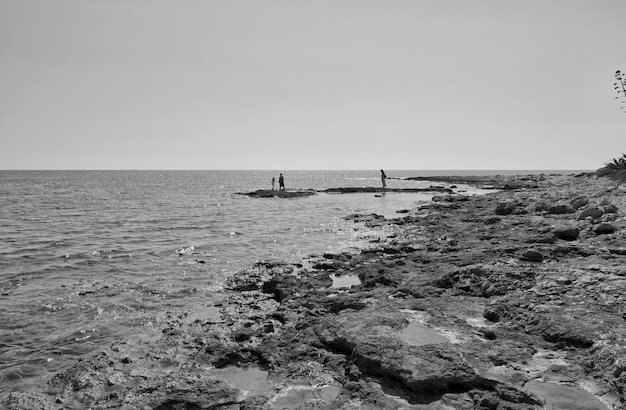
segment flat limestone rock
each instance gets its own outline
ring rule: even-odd
[[[316,195],[316,192],[312,190],[300,190],[296,191],[280,190],[258,190],[242,194],[255,198],[298,198],[311,196]]]
[[[330,188],[319,192],[332,193],[385,193],[389,192],[400,193],[409,193],[432,192],[442,192],[452,194],[453,192],[451,189],[443,187],[432,186],[428,188],[389,188],[367,187],[344,187]]]
[[[484,175],[480,176],[472,175],[427,176],[407,177],[406,180],[426,181],[430,181],[450,183],[454,184],[458,183],[488,188],[509,190],[528,189],[533,189],[538,187],[538,183],[546,179],[546,175]]]
[[[360,193],[375,193],[379,194],[386,193],[411,193],[434,192],[452,194],[452,190],[448,188],[435,186],[427,188],[393,188],[365,187],[340,187],[330,188],[323,190],[316,191],[312,189],[298,190],[286,190],[282,191],[278,190],[258,190],[240,194],[255,198],[296,198],[312,196],[317,194],[317,192],[326,193],[337,193],[341,194]]]

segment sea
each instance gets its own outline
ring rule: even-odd
[[[432,194],[423,193],[351,194],[324,194],[295,199],[253,198],[240,194],[259,189],[270,189],[272,176],[278,179],[279,171],[0,171],[0,401],[10,392],[28,390],[75,363],[82,357],[104,349],[115,341],[157,338],[159,325],[169,311],[193,312],[197,317],[214,314],[214,304],[224,296],[223,282],[228,276],[261,260],[280,260],[297,263],[309,257],[327,252],[357,251],[368,245],[372,237],[379,234],[344,218],[351,213],[375,213],[389,217],[400,216],[396,211],[414,208],[431,200]],[[380,170],[355,171],[282,171],[287,189],[315,189],[380,186]],[[542,173],[538,171],[410,171],[386,171],[388,188],[425,188],[438,183],[402,180],[406,177],[436,175],[468,175],[503,173]]]

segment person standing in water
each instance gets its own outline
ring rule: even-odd
[[[284,179],[283,175],[284,174],[280,173],[279,180],[279,190],[285,190]]]
[[[272,177],[271,183],[272,187],[272,192],[275,188],[275,181],[276,183],[275,177]]]
[[[381,180],[383,189],[387,188],[386,187],[386,179],[387,177],[384,171],[384,170],[381,169]]]

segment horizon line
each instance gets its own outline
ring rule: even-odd
[[[104,169],[85,169],[37,168],[14,168],[12,169],[0,169],[0,172],[5,171],[161,171],[199,171],[203,172],[212,171],[248,171],[252,172],[263,171],[279,171],[283,172],[292,171],[378,171],[381,169],[375,168],[369,168],[333,169],[281,169],[277,168],[271,169],[243,169],[227,168],[205,169],[170,169],[148,168],[126,168]],[[595,172],[597,169],[561,168],[471,168],[439,169],[398,169],[386,168],[387,171],[408,171],[431,172],[442,172],[479,171],[483,172],[488,171],[505,171],[509,172],[516,171],[536,171],[534,172],[544,171],[548,172],[552,171],[591,172]]]

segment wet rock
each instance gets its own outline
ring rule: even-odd
[[[251,268],[245,269],[236,273],[235,275],[228,277],[224,285],[227,289],[235,291],[247,291],[258,290],[262,288],[264,283],[277,274],[288,274],[293,272],[294,266],[284,262],[274,261],[259,261]]]
[[[392,192],[409,193],[432,192],[442,192],[452,194],[453,192],[451,189],[443,187],[437,186],[431,186],[428,188],[389,188],[367,187],[348,187],[328,188],[319,192],[332,193],[339,193],[343,194],[356,193],[379,193]]]
[[[615,226],[610,223],[605,222],[595,225],[592,230],[594,234],[599,235],[612,234],[616,230]]]
[[[359,369],[356,365],[353,364],[347,368],[345,373],[348,380],[353,381],[358,381],[361,379],[362,375],[361,371]]]
[[[386,254],[398,254],[402,252],[401,248],[394,246],[389,246],[391,247],[386,247],[382,249],[382,252]]]
[[[530,189],[537,188],[538,184],[534,181],[515,180],[505,183],[502,189],[507,190]]]
[[[194,378],[180,377],[182,378],[173,378],[167,384],[167,388],[159,392],[158,391],[151,394],[156,397],[151,401],[154,410],[185,409],[213,409],[235,405],[239,400],[239,389],[233,387],[221,380],[205,380],[200,382]]]
[[[52,410],[58,407],[50,404],[46,397],[37,393],[30,393],[12,392],[3,403],[6,410]]]
[[[597,207],[590,207],[583,210],[578,214],[577,219],[578,221],[583,220],[589,217],[593,219],[595,219],[599,218],[604,214],[603,210]]]
[[[373,214],[352,214],[345,217],[344,219],[353,221],[359,223],[364,223],[367,225],[374,225],[374,223],[379,223],[385,220],[384,216],[372,213]]]
[[[312,190],[300,190],[296,191],[286,190],[259,190],[240,194],[245,195],[254,198],[298,198],[311,196],[316,195],[316,192]]]
[[[570,225],[564,225],[562,226],[558,226],[553,229],[554,236],[560,239],[568,241],[573,241],[577,239],[580,233],[578,227]]]
[[[531,405],[542,405],[543,403],[532,395],[527,392],[517,389],[513,387],[500,384],[496,386],[495,390],[498,397],[508,402],[515,403]]]
[[[548,211],[549,214],[566,214],[573,213],[576,211],[575,210],[572,206],[564,204],[555,204],[557,205],[553,205],[549,206]]]
[[[491,329],[483,328],[482,328],[478,330],[482,335],[484,337],[489,340],[495,340],[497,337],[496,333]]]
[[[531,287],[533,274],[519,274],[495,267],[480,265],[472,265],[460,269],[449,272],[436,279],[432,284],[440,288],[453,290],[453,293],[457,293],[487,298],[495,296],[500,296],[516,290]]]
[[[432,201],[437,202],[457,202],[468,201],[469,199],[467,196],[463,195],[455,194],[457,195],[450,194],[446,194],[448,195],[437,195],[433,196]]]
[[[549,234],[544,234],[546,235],[539,235],[533,236],[529,238],[524,242],[528,243],[547,244],[553,244],[557,241],[557,237],[553,235]]]
[[[544,201],[539,201],[541,202],[536,203],[533,208],[535,212],[542,212],[546,211],[547,212],[552,205]]]
[[[554,343],[559,343],[566,346],[571,346],[577,348],[589,348],[595,343],[595,336],[589,333],[585,333],[585,328],[571,328],[563,325],[553,324],[553,325],[543,330],[542,335],[546,341]]]
[[[497,223],[501,221],[501,218],[497,217],[489,217],[485,219],[483,223],[486,225],[492,225]]]
[[[400,348],[395,354],[390,354],[392,349],[381,349],[379,345],[385,345],[385,341],[381,340],[374,343],[363,343],[355,347],[353,354],[354,359],[360,370],[365,373],[380,377],[399,380],[402,386],[409,390],[416,401],[426,402],[449,391],[470,390],[472,385],[479,385],[480,379],[458,354],[433,348],[407,349]],[[388,348],[400,346],[387,344]]]
[[[256,332],[252,329],[248,328],[243,328],[233,332],[233,340],[237,342],[240,342],[248,340],[254,336]]]
[[[618,210],[617,206],[616,206],[612,204],[608,204],[602,208],[605,214],[617,214]]]
[[[337,260],[345,262],[350,260],[354,257],[351,254],[347,253],[343,252],[345,253],[339,253],[335,254],[331,253],[324,253],[322,256],[326,259]]]
[[[500,317],[501,315],[497,308],[489,307],[484,310],[483,315],[484,318],[492,322],[498,322],[500,321]]]
[[[317,262],[319,263],[315,263],[312,267],[315,269],[320,270],[326,270],[333,271],[338,269],[341,265],[340,263],[334,262]]]
[[[496,207],[495,212],[498,215],[508,215],[512,214],[515,209],[517,205],[515,202],[507,201],[508,202],[503,202],[499,203]]]
[[[551,254],[555,257],[576,256],[587,257],[593,255],[593,251],[592,249],[574,245],[561,246],[557,245],[551,249]]]
[[[521,256],[521,259],[525,261],[536,262],[542,262],[544,258],[544,255],[540,252],[534,249],[528,249],[530,250],[526,250]]]

